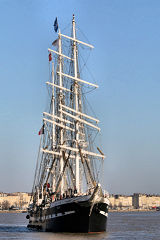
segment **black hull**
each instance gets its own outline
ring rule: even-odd
[[[102,232],[106,231],[107,219],[108,213],[108,205],[105,203],[98,203],[93,206],[92,211],[91,210],[91,204],[87,201],[83,201],[79,202],[75,201],[73,203],[73,201],[70,203],[62,204],[51,207],[45,210],[40,210],[42,211],[37,212],[37,214],[33,214],[31,219],[35,218],[33,219],[35,220],[30,220],[28,227],[33,228],[42,229],[43,231],[58,232],[82,232],[86,233],[91,232]]]

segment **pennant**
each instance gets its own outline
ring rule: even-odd
[[[53,47],[54,46],[58,46],[59,44],[59,38],[58,38],[52,42]]]
[[[38,133],[38,135],[44,134],[44,123],[43,125]]]
[[[57,16],[54,22],[54,29],[56,33],[58,29],[58,25]]]

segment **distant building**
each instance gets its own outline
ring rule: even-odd
[[[117,195],[111,195],[109,199],[110,201],[110,208],[113,209],[131,209],[132,207],[132,196],[119,195],[115,194]]]
[[[2,192],[0,192],[0,197],[4,197],[8,195],[7,194]]]
[[[2,209],[5,202],[7,202],[9,206],[9,207],[13,206],[19,209],[21,209],[26,210],[29,204],[30,200],[30,198],[31,194],[29,193],[23,193],[19,192],[17,193],[1,193],[0,196],[0,209]]]
[[[151,209],[157,207],[159,207],[160,205],[160,195],[151,195],[136,193],[134,193],[133,196],[133,207],[136,209]]]
[[[134,194],[129,196],[116,194],[117,195],[110,195],[109,200],[110,198],[110,209],[120,210],[143,209],[152,209],[158,207],[160,207],[160,195],[150,195],[138,193],[134,193]],[[0,192],[0,209],[3,209],[4,206],[7,206],[18,209],[26,210],[29,204],[31,196],[31,193],[20,192],[10,193],[6,193]]]
[[[114,195],[110,195],[110,209],[118,209],[116,210],[123,209],[145,209],[143,210],[152,209],[160,206],[160,195],[151,195],[136,193],[134,193],[134,194],[130,196],[122,195],[117,195],[119,194]]]

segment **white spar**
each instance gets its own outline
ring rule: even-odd
[[[98,124],[99,120],[88,115],[81,112],[77,111],[76,110],[71,108],[67,106],[62,104],[62,107],[70,111],[77,113],[77,114],[85,117],[92,120],[97,122]]]
[[[73,115],[63,110],[60,110],[60,112],[62,112],[64,114],[68,115],[68,116],[77,120],[85,124],[98,130],[99,132],[100,130],[100,128],[88,122],[87,121]]]
[[[70,78],[79,82],[81,82],[87,84],[96,88],[98,88],[98,85],[88,82],[84,80],[80,79],[76,77],[74,77],[70,75],[60,72],[57,72],[57,74],[59,74],[60,76],[60,74],[65,77]]]
[[[81,152],[84,154],[97,157],[105,158],[105,156],[103,155],[88,151],[81,149]],[[79,152],[79,149],[67,146],[63,145],[59,145],[59,147],[69,150],[76,152]]]
[[[49,48],[48,47],[48,51],[49,51],[61,56],[70,60],[73,61],[73,59],[63,54]]]
[[[73,124],[74,124],[74,123],[70,121],[59,117],[55,115],[50,114],[46,112],[43,112],[43,115],[47,115],[48,116],[59,120],[65,122],[63,123]]]
[[[77,39],[70,37],[66,35],[62,34],[59,33],[60,36],[64,37],[76,42],[87,46],[91,48],[94,48],[94,46],[90,44],[88,44]]]
[[[46,84],[51,85],[54,87],[58,88],[62,90],[64,90],[70,92],[72,91],[64,87],[54,84],[50,82],[46,82]]]
[[[75,131],[75,130],[62,124],[55,122],[55,121],[44,118],[43,119],[43,120],[49,122],[58,126],[62,128],[64,128],[71,131]]]
[[[62,156],[62,153],[49,150],[41,148],[41,151],[45,153],[52,154],[53,155]],[[69,158],[75,159],[75,155],[71,155],[70,153],[70,155],[65,153],[65,156],[68,157],[69,155]]]

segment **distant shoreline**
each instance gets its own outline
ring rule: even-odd
[[[129,209],[125,210],[125,209],[120,210],[116,210],[110,209],[109,212],[154,212],[157,210],[153,209]]]
[[[27,213],[27,210],[0,210],[0,213]]]
[[[119,210],[115,210],[111,209],[111,210],[108,211],[111,212],[153,212],[157,211],[153,209],[130,209],[124,210],[126,209]],[[27,213],[27,210],[0,210],[0,213]]]

